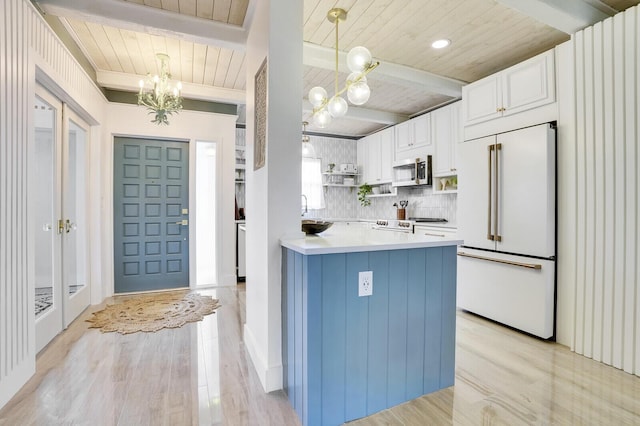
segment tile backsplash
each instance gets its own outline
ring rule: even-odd
[[[363,207],[358,202],[358,219],[395,219],[397,214],[396,209],[393,205],[401,200],[407,200],[408,204],[405,218],[418,217],[445,218],[452,225],[456,225],[456,210],[457,194],[438,194],[434,195],[431,187],[399,187],[397,196],[371,198],[371,205]]]
[[[432,217],[443,218],[455,226],[456,221],[456,210],[457,194],[438,194],[434,195],[431,187],[399,187],[397,196],[371,198],[371,204],[365,207],[361,206],[357,199],[357,188],[326,187],[325,192],[325,209],[309,211],[308,217],[339,219],[391,219],[396,218],[396,208],[393,204],[406,199],[409,203],[407,208],[406,217]],[[328,163],[335,163],[337,168],[342,163],[357,163],[357,144],[355,140],[340,139],[325,137],[311,136],[310,140],[316,152],[317,157],[322,159],[323,170],[328,170]]]

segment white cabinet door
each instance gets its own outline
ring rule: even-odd
[[[411,149],[413,142],[413,130],[412,125],[410,120],[397,124],[394,128],[395,132],[395,137],[396,151],[399,152]]]
[[[431,113],[431,118],[432,138],[434,142],[434,154],[432,167],[432,171],[434,176],[450,175],[452,171],[450,158],[451,152],[451,145],[453,145],[452,134],[452,109],[449,105],[436,110]]]
[[[379,132],[380,138],[379,142],[380,150],[380,178],[381,182],[391,182],[392,178],[392,167],[394,159],[394,137],[395,133],[393,128],[391,127]]]
[[[491,177],[489,145],[495,144],[496,136],[489,136],[484,138],[467,141],[459,144],[459,157],[458,192],[457,200],[458,206],[458,233],[466,246],[489,249],[495,249],[495,242],[487,238],[492,232],[493,225],[490,221],[490,209],[493,205],[493,199],[489,197],[489,190]]]
[[[396,146],[395,157],[396,161],[407,159],[424,158],[428,155],[432,154],[431,119],[430,114],[425,114],[399,124],[395,126],[395,148]]]
[[[469,125],[478,123],[502,116],[501,107],[502,102],[501,93],[500,74],[495,74],[465,86],[462,88],[463,104],[463,112],[465,125]]]
[[[555,252],[554,242],[555,228],[555,166],[554,162],[555,142],[554,130],[547,124],[537,126],[497,135],[497,143],[502,145],[498,153],[498,206],[497,217],[498,229],[501,239],[496,245],[497,250],[514,253],[545,257],[553,256]]]
[[[381,170],[380,147],[380,133],[376,133],[367,137],[367,155],[366,168],[370,171],[366,174],[367,178],[366,182],[373,185],[379,183],[381,180]]]
[[[541,106],[555,101],[554,60],[553,50],[523,62],[506,70],[501,73],[502,79],[502,100],[503,116],[519,113],[523,111]]]
[[[461,102],[457,102],[431,112],[431,120],[432,138],[434,147],[433,172],[433,176],[451,176],[457,174],[457,155],[456,150],[457,144],[462,140],[461,115]]]
[[[410,120],[411,127],[413,127],[413,148],[418,148],[428,146],[432,144],[430,124],[431,126],[431,114],[425,114]]]

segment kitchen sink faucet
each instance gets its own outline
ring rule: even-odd
[[[304,200],[304,212],[303,210],[301,216],[304,216],[307,212],[308,214],[308,202],[307,198],[305,194],[301,194],[301,199],[303,196]]]

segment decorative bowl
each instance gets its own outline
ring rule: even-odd
[[[302,220],[302,229],[307,235],[320,233],[326,230],[333,225],[333,222],[318,220]]]

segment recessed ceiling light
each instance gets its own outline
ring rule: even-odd
[[[441,39],[433,42],[432,45],[433,48],[440,49],[449,46],[451,43],[452,42],[448,39]]]

